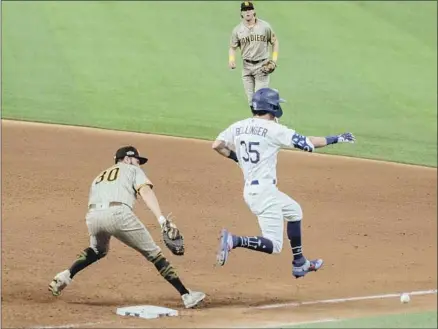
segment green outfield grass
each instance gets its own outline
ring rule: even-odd
[[[403,314],[382,316],[366,318],[335,321],[331,322],[307,324],[284,327],[285,328],[362,328],[437,328],[437,312],[412,313],[407,313]]]
[[[28,2],[12,1],[2,3],[2,83],[2,117],[26,120],[93,126],[208,139],[212,139],[231,122],[249,115],[240,75],[241,62],[236,71],[227,69],[227,50],[230,31],[239,20],[239,1],[154,2],[100,1]],[[280,40],[279,68],[272,76],[272,84],[288,100],[283,121],[303,134],[322,135],[351,131],[357,135],[358,143],[327,148],[323,152],[435,166],[437,162],[437,39],[437,3],[417,1],[383,2],[281,2],[265,1],[255,3],[259,16],[272,24]]]

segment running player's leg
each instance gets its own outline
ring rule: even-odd
[[[233,236],[233,248],[241,247],[270,254],[282,252],[284,225],[282,211],[282,204],[277,199],[275,194],[276,190],[275,185],[270,186],[264,186],[249,188],[251,189],[245,191],[245,200],[250,209],[257,217],[261,232],[261,236]]]
[[[292,249],[293,259],[293,264],[294,268],[293,272],[296,277],[301,277],[311,271],[316,271],[322,266],[323,262],[321,259],[311,260],[307,260],[303,253],[301,227],[301,223],[303,216],[302,208],[298,203],[283,192],[279,191],[278,198],[282,203],[283,216],[287,223],[287,235]]]
[[[123,207],[118,219],[118,230],[113,235],[122,242],[141,253],[148,261],[152,262],[161,275],[182,295],[189,293],[188,289],[184,285],[181,281],[175,269],[163,255],[160,248],[155,242],[149,232],[143,224],[130,209]]]

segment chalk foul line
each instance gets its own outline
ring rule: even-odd
[[[345,303],[346,302],[366,300],[381,299],[393,298],[400,297],[401,293],[394,293],[390,294],[374,295],[369,296],[349,297],[345,298],[333,299],[320,300],[300,302],[296,302],[273,304],[263,305],[259,306],[251,307],[251,309],[272,309],[286,307],[296,307],[308,305],[323,304]],[[437,288],[432,290],[428,290],[408,292],[411,296],[419,296],[424,295],[437,294]]]

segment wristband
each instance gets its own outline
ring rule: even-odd
[[[231,56],[230,54],[229,59],[230,62],[235,61],[235,58],[232,54]]]
[[[231,150],[230,149],[230,153],[228,157],[228,158],[234,160],[236,162],[238,162],[237,156],[235,152]]]
[[[278,56],[278,52],[273,52],[272,57],[273,60],[276,61],[277,61]]]
[[[164,223],[166,223],[166,219],[165,217],[161,215],[158,220],[158,221],[161,227],[162,226],[163,226]]]
[[[338,136],[329,136],[325,137],[326,139],[326,144],[328,145],[332,144],[336,144],[338,141]]]

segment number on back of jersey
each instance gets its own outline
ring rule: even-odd
[[[249,142],[241,141],[240,144],[242,151],[242,157],[241,155],[242,160],[246,162],[250,162],[254,164],[258,163],[260,160],[260,154],[258,150],[258,146],[261,144],[258,142]]]

